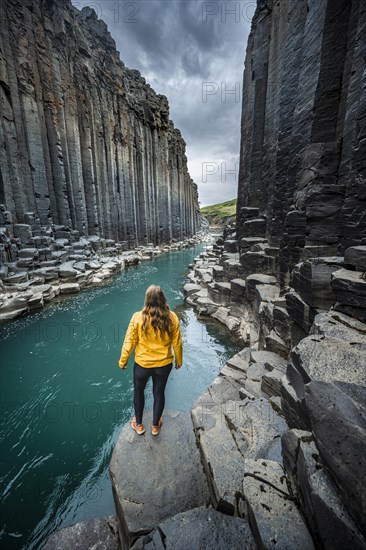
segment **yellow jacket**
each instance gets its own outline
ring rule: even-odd
[[[142,329],[142,310],[134,313],[130,321],[124,340],[119,361],[120,369],[125,367],[132,352],[135,347],[135,362],[141,366],[146,368],[150,368],[168,365],[173,361],[175,354],[175,360],[177,365],[182,365],[182,340],[179,320],[175,312],[171,311],[173,323],[172,339],[165,332],[163,338],[158,330],[156,336],[153,328],[149,325],[146,336]]]

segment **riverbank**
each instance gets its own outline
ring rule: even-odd
[[[39,310],[60,295],[68,295],[77,293],[84,289],[102,285],[109,279],[129,266],[151,259],[163,253],[185,248],[201,242],[212,242],[209,232],[201,231],[191,238],[158,246],[151,243],[146,246],[142,245],[128,251],[126,242],[116,242],[110,239],[104,239],[97,236],[80,237],[78,233],[63,226],[55,226],[39,231],[43,234],[35,234],[30,225],[17,224],[11,229],[12,238],[7,227],[1,228],[2,255],[0,269],[0,322],[8,321]],[[5,256],[9,261],[5,262]]]
[[[226,229],[225,239],[219,239],[212,249],[195,261],[184,289],[187,302],[194,306],[200,316],[212,316],[226,325],[231,332],[240,334],[247,346],[230,360],[192,409],[192,420],[215,508],[231,515],[247,518],[258,548],[286,547],[297,548],[343,547],[366,548],[365,502],[366,490],[358,472],[365,470],[366,438],[365,410],[366,394],[366,326],[361,320],[360,297],[364,286],[359,268],[366,250],[357,247],[346,250],[345,257],[308,258],[295,267],[292,277],[292,287],[281,292],[275,273],[276,255],[264,238],[242,238],[240,254],[234,227]],[[357,282],[359,300],[349,300]],[[253,274],[253,265],[260,266],[261,272]],[[230,391],[224,389],[229,381]]]

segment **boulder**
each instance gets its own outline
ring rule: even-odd
[[[228,365],[232,368],[241,372],[246,378],[246,373],[250,363],[251,358],[250,353],[251,349],[245,348],[242,351],[229,358],[226,363]]]
[[[224,276],[226,280],[231,281],[231,279],[238,278],[240,277],[240,273],[242,269],[241,265],[239,261],[240,260],[229,259],[224,261],[223,262],[224,272]]]
[[[310,430],[310,421],[307,409],[303,398],[299,398],[293,386],[289,381],[286,375],[281,380],[281,385],[280,389],[281,395],[281,408],[284,414],[287,423],[290,428],[298,428],[302,430]]]
[[[240,252],[243,253],[250,251],[253,247],[254,246],[258,244],[263,244],[267,243],[267,240],[263,237],[245,237],[240,240]]]
[[[246,277],[246,284],[247,294],[254,296],[255,288],[259,285],[276,285],[277,281],[275,277],[268,275],[260,273],[253,273]]]
[[[230,302],[231,287],[230,283],[219,282],[208,283],[207,287],[208,293],[208,297],[215,303],[224,306],[228,306]]]
[[[3,279],[5,283],[10,284],[18,283],[23,282],[28,280],[28,272],[26,271],[20,271],[13,274],[9,274],[8,276]]]
[[[231,301],[241,302],[243,299],[245,295],[246,283],[244,279],[237,278],[230,281],[231,285]]]
[[[80,272],[73,267],[73,262],[64,262],[58,266],[58,271],[60,278],[64,279],[74,277]]]
[[[366,417],[364,412],[355,401],[334,384],[312,381],[306,388],[305,401],[310,418],[311,426],[320,455],[340,490],[341,496],[343,501],[362,532],[366,536],[366,488],[365,484],[366,460]]]
[[[344,256],[344,262],[347,267],[351,267],[357,271],[362,271],[362,272],[366,271],[366,246],[353,246],[346,249]]]
[[[227,318],[229,315],[229,309],[224,307],[219,307],[211,316],[221,322],[222,324],[226,324]]]
[[[34,293],[28,300],[28,307],[33,310],[43,308],[44,304],[44,300],[43,296],[41,292],[37,292],[39,293]]]
[[[336,310],[341,311],[363,322],[366,322],[366,279],[361,271],[353,271],[342,269],[332,273],[332,286],[333,292],[338,302],[335,308]]]
[[[235,253],[238,252],[238,244],[237,240],[229,239],[228,239],[224,241],[224,250],[231,253]]]
[[[214,265],[212,268],[213,277],[215,280],[216,281],[222,281],[224,277],[224,270],[223,266],[219,265]]]
[[[338,337],[324,336],[320,334],[310,336],[304,339],[293,349],[287,371],[287,375],[299,398],[303,398],[305,394],[305,385],[312,380],[331,382],[339,381],[366,386],[366,373],[365,369],[366,359],[366,335],[350,329],[348,333],[351,338],[345,339]],[[346,369],[345,365],[350,365]]]
[[[279,355],[275,353],[270,351],[266,351],[250,350],[250,362],[253,363],[261,364],[265,367],[266,371],[272,371],[276,369],[280,370],[284,375],[286,371],[286,360]]]
[[[225,324],[231,333],[232,332],[237,332],[239,328],[240,324],[240,320],[237,318],[228,314],[225,319]]]
[[[291,485],[292,491],[300,502],[314,538],[318,546],[331,550],[335,548],[351,548],[364,549],[366,544],[362,536],[341,500],[339,492],[328,474],[321,461],[318,449],[315,444],[313,433],[297,430],[290,430],[282,436],[282,446],[283,460]]]
[[[279,462],[268,460],[254,460],[246,459],[243,486],[243,492],[248,508],[248,519],[258,548],[268,549],[270,548],[308,550],[315,549],[313,541],[300,512],[289,492],[283,467]]]
[[[26,257],[28,258],[23,258],[16,261],[16,268],[20,270],[23,269],[27,269],[33,267],[35,264],[35,259],[31,257]]]
[[[207,396],[207,391],[216,404],[224,403],[229,400],[233,400],[235,401],[241,399],[240,390],[241,390],[240,385],[233,384],[233,379],[223,374],[223,369],[221,369],[218,376],[216,376],[204,394],[201,395]],[[209,400],[209,405],[211,405],[211,400]]]
[[[106,516],[104,517],[99,517],[81,522],[58,530],[47,539],[46,544],[42,546],[42,550],[66,550],[70,549],[85,550],[120,550],[118,534],[118,528],[116,516]]]
[[[45,281],[51,281],[56,279],[57,281],[59,274],[57,266],[51,266],[49,267],[44,267],[36,269],[32,271],[32,276],[40,277],[44,278]]]
[[[269,335],[265,337],[265,344],[266,350],[273,352],[281,356],[287,360],[289,353],[289,348],[287,344],[277,335],[275,331],[272,330]]]
[[[69,258],[69,251],[67,250],[53,250],[51,253],[51,257],[54,261],[58,263],[62,262],[66,262]]]
[[[261,302],[271,302],[275,301],[275,299],[279,297],[280,288],[276,285],[266,284],[257,284],[254,291],[253,296],[253,307],[256,312],[258,312],[260,308]],[[251,291],[251,283],[248,283],[247,287],[248,293]]]
[[[31,259],[35,258],[39,256],[39,250],[36,248],[24,248],[20,250],[19,250],[18,254],[19,258],[31,258]]]
[[[190,283],[188,283],[184,285],[183,290],[184,294],[186,297],[198,292],[201,290],[201,286],[196,284]]]
[[[219,306],[213,302],[210,298],[206,297],[199,297],[196,301],[197,310],[200,315],[211,315],[216,312]]]
[[[200,397],[191,408],[191,415],[197,440],[200,450],[210,492],[211,500],[216,509],[230,515],[240,515],[237,493],[242,493],[242,481],[244,477],[244,458],[237,446],[225,414],[227,402],[216,402],[209,388]]]
[[[1,307],[1,312],[3,313],[21,309],[27,308],[27,303],[28,299],[32,296],[32,292],[27,291],[16,294],[12,295],[5,299]]]
[[[263,252],[249,252],[244,253],[240,255],[241,271],[240,275],[244,278],[254,273],[261,273],[274,276],[276,274],[277,268],[276,259],[273,257],[267,255]]]
[[[56,288],[49,284],[43,284],[39,285],[35,285],[32,289],[35,294],[41,293],[43,297],[43,299],[45,303],[50,301],[54,298],[56,294],[55,289]]]
[[[277,369],[275,369],[272,371],[264,374],[262,378],[261,385],[261,390],[269,396],[281,396],[281,389],[283,384],[282,380],[284,376],[283,372]]]
[[[177,411],[164,409],[163,424],[159,437],[153,437],[148,429],[142,437],[133,431],[129,421],[124,425],[115,446],[109,468],[117,514],[123,543],[128,548],[133,539],[151,530],[163,521],[179,513],[208,503],[209,496],[206,479],[202,468],[189,414]],[[143,422],[148,428],[152,423],[152,410],[144,412]],[[146,475],[136,475],[137,471],[146,473]]]
[[[292,278],[291,285],[299,295],[303,301],[311,307],[326,310],[336,303],[336,298],[333,293],[331,283],[331,275],[343,265],[343,258],[339,257],[331,257],[329,258],[315,258],[301,263],[296,266],[292,273]]]
[[[244,222],[244,234],[248,237],[265,237],[266,231],[266,219],[262,218],[254,218],[248,220]]]
[[[288,312],[286,308],[280,306],[274,305],[273,312],[273,328],[275,332],[285,343],[288,350],[291,346],[291,336],[290,317]]]
[[[198,507],[191,510],[180,513],[162,522],[148,534],[141,537],[132,545],[131,550],[144,550],[191,549],[240,550],[244,549],[255,550],[256,546],[249,526],[247,521],[238,517],[232,517],[217,511],[210,507]]]
[[[85,267],[88,269],[95,270],[99,270],[101,267],[101,263],[98,262],[100,261],[94,260],[87,260],[89,261],[85,262]]]
[[[28,244],[32,242],[31,240],[33,235],[32,232],[31,226],[28,224],[15,224],[13,225],[14,237],[16,238],[20,238],[22,243],[24,244]]]
[[[191,409],[192,418],[202,455],[211,493],[215,508],[230,514],[240,513],[240,504],[235,495],[240,494],[245,462],[246,458],[264,458],[274,460],[280,459],[280,435],[287,430],[287,424],[277,413],[267,399],[261,398],[255,398],[246,390],[241,392],[242,400],[228,400],[220,404],[216,403],[209,389],[197,401]],[[225,469],[221,466],[225,462]]]
[[[4,311],[0,308],[0,321],[4,321],[17,318],[24,315],[29,312],[28,311],[28,307],[22,307],[24,308],[19,308],[11,310],[6,311],[2,312]]]
[[[287,310],[292,320],[296,322],[303,330],[305,334],[309,333],[311,327],[315,317],[319,310],[316,309],[310,306],[303,301],[298,293],[293,291],[286,293],[286,302]]]
[[[61,294],[65,294],[76,293],[80,291],[80,285],[77,283],[63,283],[59,286]]]

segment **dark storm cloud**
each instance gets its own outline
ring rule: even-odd
[[[238,162],[240,139],[240,123],[243,67],[247,37],[250,27],[250,18],[256,4],[255,0],[240,2],[204,2],[200,0],[139,0],[127,1],[100,0],[96,1],[81,0],[72,2],[80,9],[86,5],[94,8],[100,18],[106,22],[124,62],[129,67],[138,69],[156,91],[169,97],[170,117],[181,131],[187,145],[188,166],[192,177],[198,184],[201,204],[205,205],[235,197],[237,188],[237,175],[228,173]]]
[[[216,38],[217,32],[217,19],[213,18],[207,18],[204,22],[204,15],[203,11],[204,3],[199,1],[194,0],[192,1],[176,1],[175,4],[179,6],[179,23],[181,31],[183,31],[185,36],[194,41],[199,50],[212,53],[218,46]]]

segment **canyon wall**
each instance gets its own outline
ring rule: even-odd
[[[365,76],[366,32],[366,4],[360,0],[259,0],[248,42],[244,73],[240,163],[237,215],[237,238],[259,236],[267,238],[277,257],[276,275],[280,274],[280,282],[283,287],[289,282],[290,273],[297,261],[310,256],[342,255],[347,247],[366,244],[366,80]]]
[[[155,92],[137,70],[129,70],[123,63],[105,23],[88,7],[78,10],[67,0],[5,0],[0,7],[1,32],[0,37],[0,196],[2,224],[23,224],[33,220],[35,226],[53,224],[64,226],[83,235],[97,235],[104,238],[127,242],[130,247],[151,242],[157,244],[192,236],[200,227],[201,217],[199,212],[197,187],[188,174],[184,140],[169,118],[169,105],[166,97]]]

